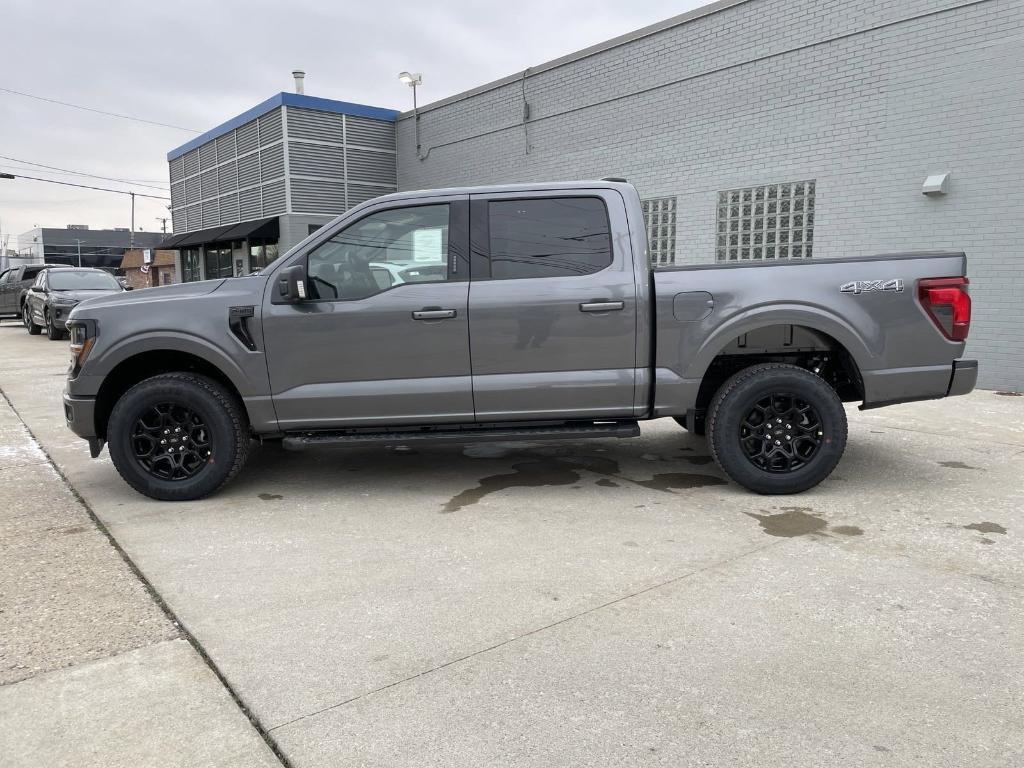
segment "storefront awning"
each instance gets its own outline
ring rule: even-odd
[[[277,217],[270,217],[196,231],[179,235],[174,235],[159,244],[158,248],[165,249],[172,248],[177,249],[207,244],[246,239],[261,239],[276,240],[279,236],[279,222]]]
[[[173,234],[157,245],[157,249],[168,250],[176,249],[179,242],[189,235],[186,234]]]
[[[208,243],[217,242],[222,234],[236,225],[228,225],[192,232],[184,235],[182,239],[177,242],[175,247],[179,248],[191,246],[196,246]]]
[[[265,239],[276,240],[279,236],[279,221],[277,216],[265,219],[243,222],[233,226],[219,236],[218,240],[255,239]]]

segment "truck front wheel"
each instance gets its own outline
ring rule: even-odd
[[[144,380],[127,391],[115,404],[108,423],[107,439],[113,464],[124,480],[137,491],[154,499],[178,501],[198,499],[215,492],[239,472],[245,461],[249,445],[248,423],[243,407],[223,385],[207,377],[188,373],[167,373]]]
[[[834,470],[844,451],[847,438],[847,419],[841,402],[831,386],[815,374],[793,365],[770,363],[749,367],[737,373],[723,384],[711,401],[706,422],[708,443],[712,456],[727,475],[745,488],[761,494],[784,494],[799,493],[817,485]]]

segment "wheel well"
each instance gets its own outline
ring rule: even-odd
[[[96,397],[95,425],[98,436],[105,439],[108,420],[115,404],[126,391],[143,380],[160,374],[176,372],[192,372],[204,375],[219,382],[242,404],[242,399],[237,389],[231,381],[219,368],[203,358],[189,353],[172,350],[155,350],[138,354],[120,362],[105,378]]]
[[[726,380],[741,370],[759,363],[778,362],[793,364],[814,372],[831,385],[843,402],[863,400],[863,384],[857,364],[847,349],[831,336],[809,327],[797,325],[772,325],[739,336],[724,347],[712,361],[705,373],[700,386],[696,404],[697,418],[701,418],[715,393]]]

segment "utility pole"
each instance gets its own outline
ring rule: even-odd
[[[167,221],[170,219],[167,217],[154,217],[161,222],[162,228],[162,233],[166,235],[167,231]]]
[[[78,267],[80,268],[82,267],[81,252],[81,243],[84,242],[80,239],[76,239],[77,248],[78,262]]]
[[[134,248],[135,215],[135,193],[130,191],[131,201],[131,222],[129,244],[129,248]]]

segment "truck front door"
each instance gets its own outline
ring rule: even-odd
[[[274,405],[282,430],[323,429],[357,426],[471,422],[473,417],[468,330],[468,197],[463,195],[384,203],[340,229],[281,266],[306,263],[308,299],[299,303],[277,303],[277,282],[271,278],[263,314],[264,336]]]
[[[634,388],[637,384],[637,296],[629,236],[614,239],[612,234],[628,232],[622,199],[615,190],[572,190],[561,192],[510,193],[473,195],[471,205],[472,278],[469,301],[474,400],[477,421],[581,418],[620,418],[634,415]]]

